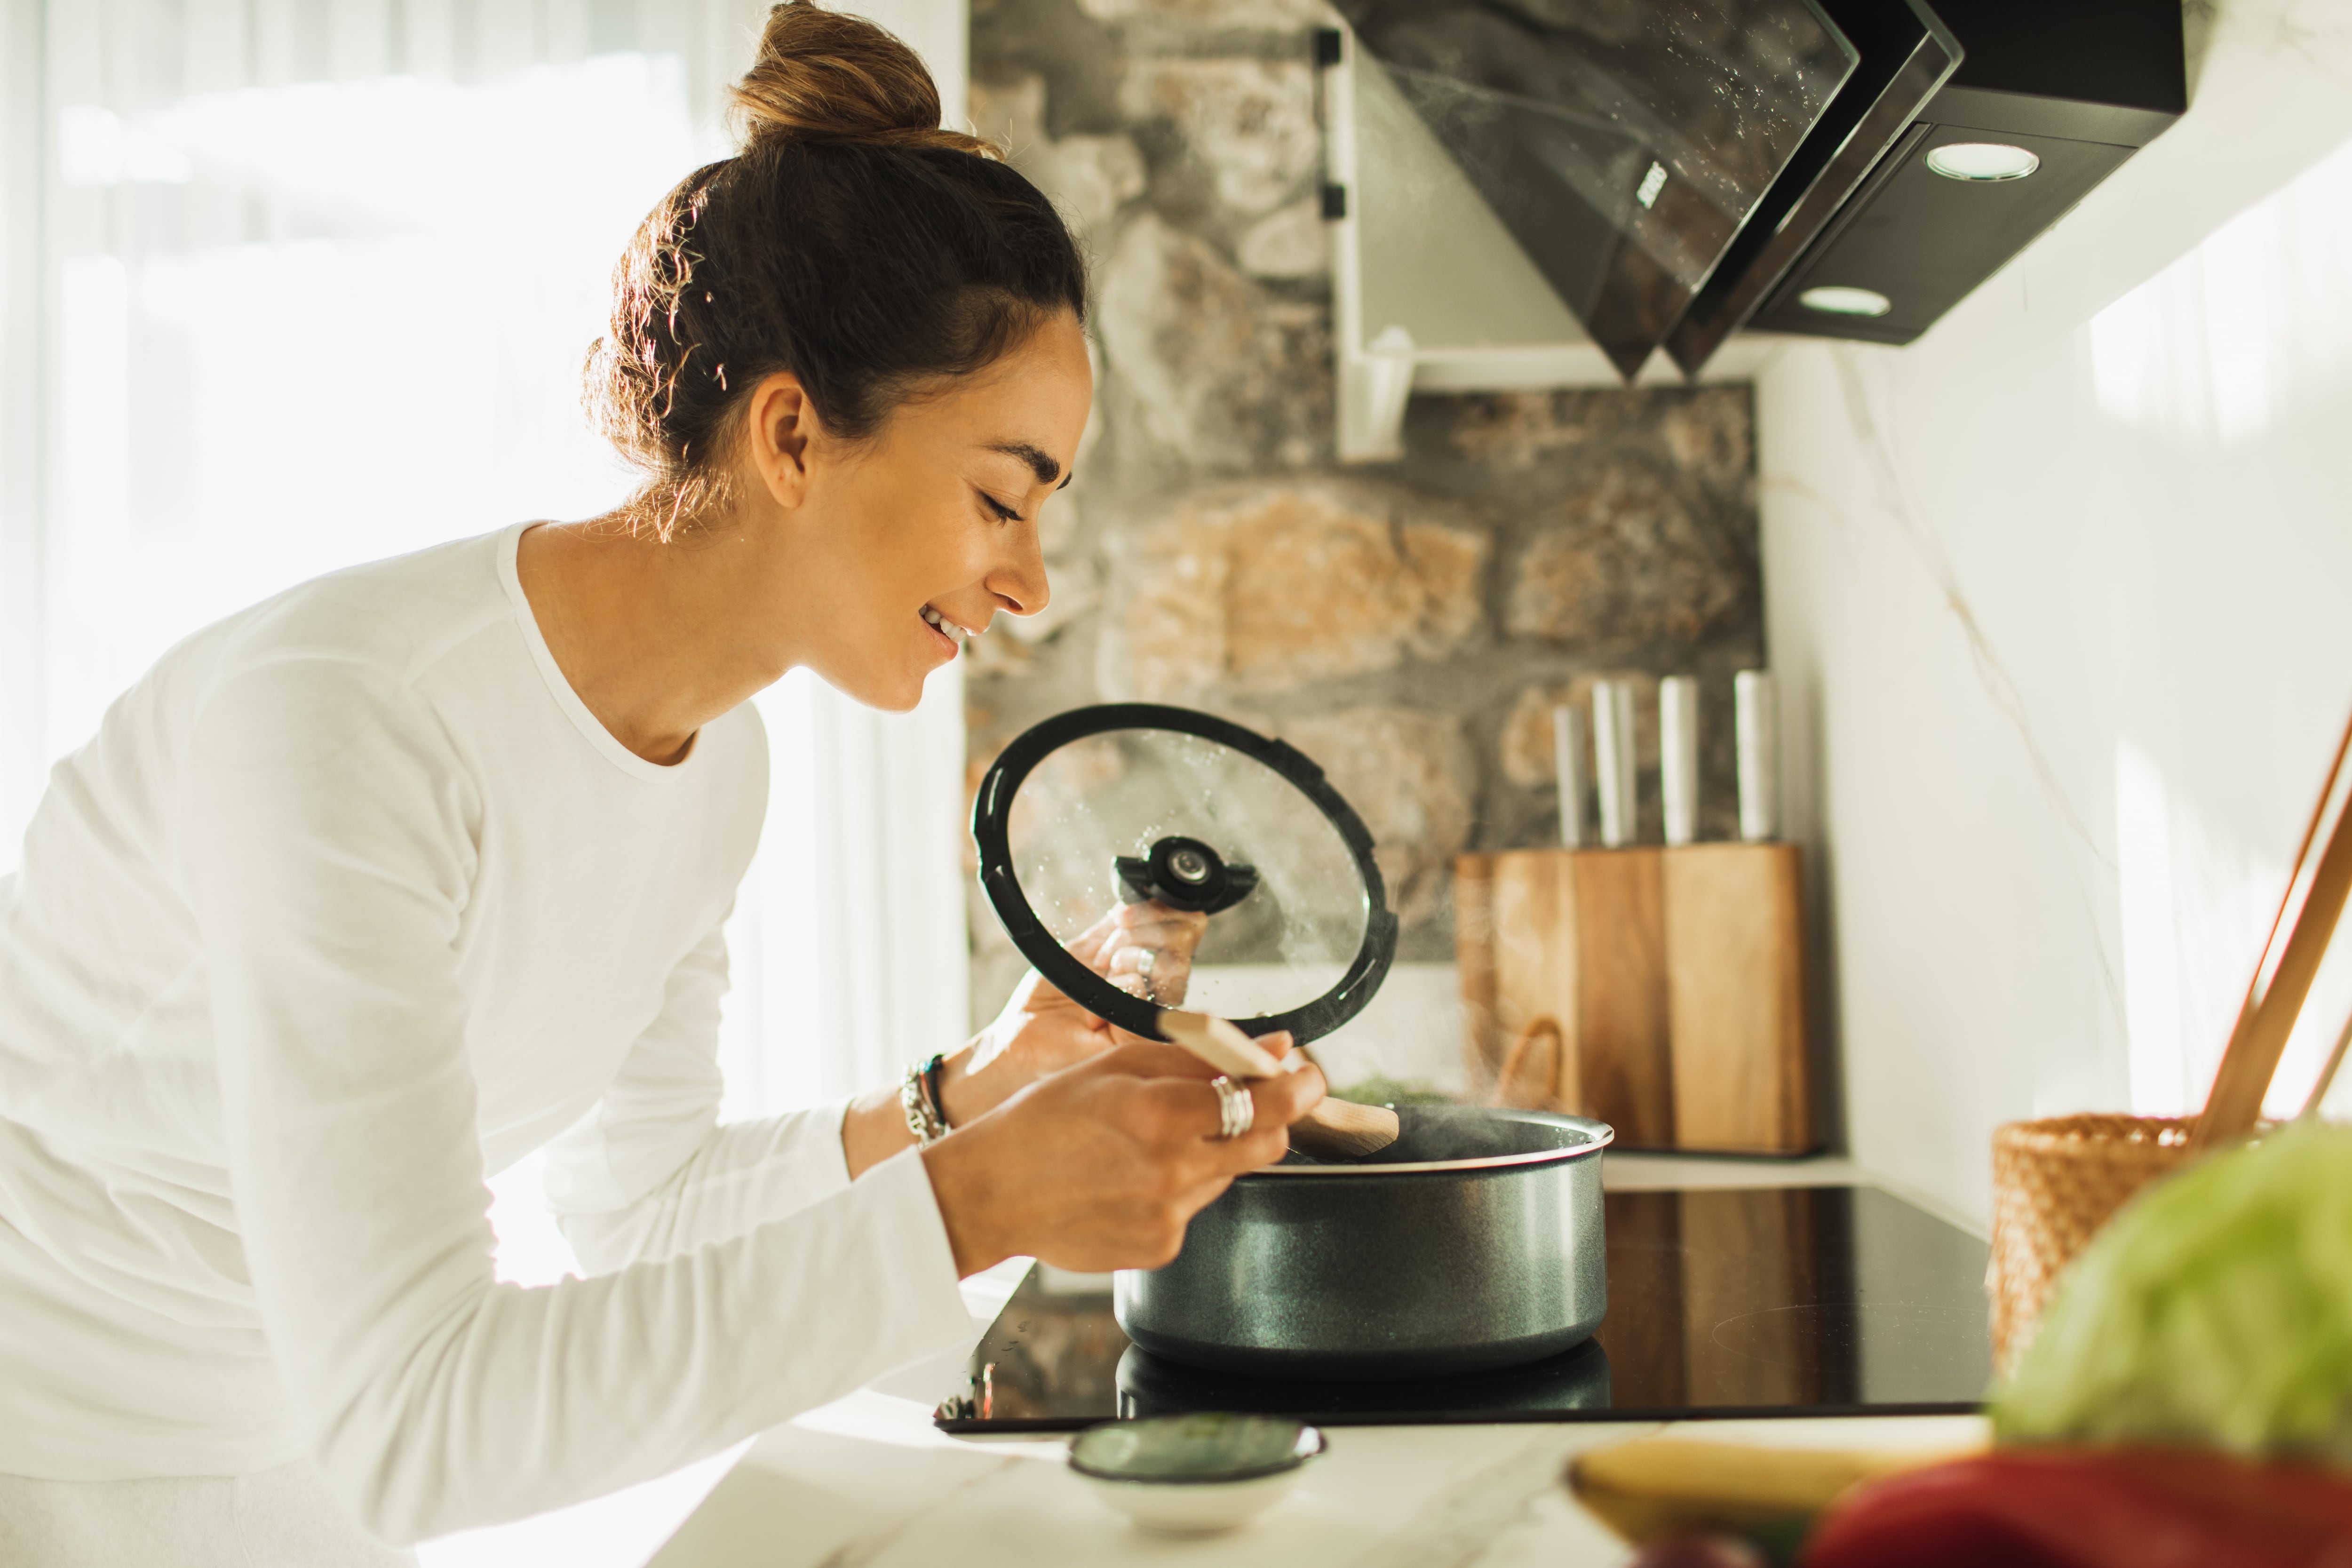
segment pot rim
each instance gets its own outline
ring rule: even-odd
[[[1599,1155],[1614,1141],[1614,1127],[1593,1119],[1549,1112],[1514,1111],[1513,1118],[1565,1126],[1585,1133],[1591,1141],[1580,1146],[1454,1160],[1386,1163],[1310,1165],[1270,1165],[1243,1175],[1238,1180],[1346,1177],[1360,1178],[1391,1175],[1472,1172],[1569,1163]]]

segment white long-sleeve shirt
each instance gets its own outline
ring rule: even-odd
[[[622,748],[575,696],[544,646],[514,572],[520,528],[316,580],[194,635],[113,706],[93,742],[58,766],[0,900],[0,1472],[64,1479],[254,1472],[310,1455],[362,1524],[395,1543],[563,1504],[670,1469],[970,1334],[949,1247],[922,1163],[910,1152],[848,1182],[835,1107],[721,1128],[715,1037],[726,963],[719,928],[757,840],[767,794],[765,736],[749,704],[702,729],[683,762],[657,767]],[[495,1282],[484,1176],[551,1142],[548,1193],[591,1277],[531,1289]]]

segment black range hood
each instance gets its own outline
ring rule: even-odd
[[[2185,110],[2179,10],[2164,0],[2082,0],[2059,7],[1990,0],[1337,0],[1365,54],[1385,70],[1567,306],[1629,382],[1659,345],[1690,375],[1741,325],[1902,344],[1914,339]]]
[[[1859,56],[1815,0],[1337,0],[1363,49],[1383,68],[1618,370],[1630,379],[1664,339],[1853,72]]]
[[[1966,53],[1958,68],[1768,292],[1747,323],[1759,329],[1907,344],[2002,267],[2187,110],[2185,56],[2178,0],[2071,0],[2061,5],[2010,0],[1930,0]]]
[[[1834,22],[1860,52],[1861,63],[1664,341],[1669,352],[1686,374],[1695,374],[1731,332],[1745,322],[1868,175],[1886,149],[1901,137],[1962,61],[1959,42],[1921,0],[1822,0]]]

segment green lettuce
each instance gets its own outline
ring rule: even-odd
[[[2296,1122],[2249,1146],[2212,1157],[2150,1188],[2118,1214],[2073,1264],[1992,1411],[2001,1442],[2137,1442],[2208,1446],[2244,1455],[2298,1454],[2352,1465],[2352,1130],[2315,1122]]]

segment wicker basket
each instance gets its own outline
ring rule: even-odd
[[[2352,807],[2337,791],[2352,752],[2352,724],[2347,724],[2291,869],[2279,910],[2200,1115],[2178,1119],[2084,1114],[2006,1124],[1994,1131],[1994,1206],[1989,1284],[1995,1369],[2005,1376],[2032,1339],[2036,1321],[2066,1265],[2106,1221],[2142,1187],[2206,1152],[2255,1133],[2268,1091],[2352,889]],[[2310,1093],[2306,1114],[2316,1110],[2352,1040],[2349,1023]]]
[[[2029,1342],[2036,1321],[2063,1268],[2109,1217],[2146,1184],[2186,1163],[2195,1118],[2151,1118],[2117,1114],[2079,1114],[2002,1125],[1994,1132],[1991,1255],[1988,1284],[1992,1299],[1992,1335],[1996,1369],[2005,1373]]]

